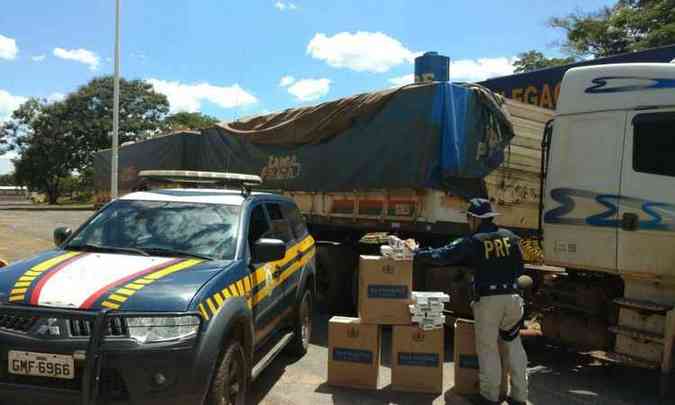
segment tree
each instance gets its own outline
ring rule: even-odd
[[[530,51],[518,54],[518,58],[514,63],[514,72],[517,73],[527,72],[545,68],[569,64],[575,61],[575,57],[559,58],[547,58],[542,53],[535,50],[530,50]]]
[[[46,193],[50,203],[56,203],[61,191],[63,181],[76,171],[82,175],[91,175],[94,152],[111,147],[113,86],[113,78],[108,76],[94,79],[66,97],[63,101],[50,103],[45,100],[30,99],[15,110],[9,122],[0,126],[0,154],[9,150],[16,150],[20,157],[15,161],[17,181],[33,190]],[[150,84],[140,80],[129,81],[120,79],[120,143],[142,139],[159,133],[170,105],[165,96],[155,92]],[[80,179],[81,184],[89,184],[91,179]]]
[[[164,122],[165,128],[172,131],[185,130],[195,130],[207,128],[216,124],[220,121],[214,117],[213,117],[197,112],[180,112],[167,116]]]
[[[93,154],[97,151],[111,147],[113,103],[113,76],[106,76],[93,79],[73,93],[69,94],[63,102],[70,117],[69,129],[77,141],[78,149],[75,157],[78,162],[77,169],[81,171],[92,165]],[[151,84],[141,80],[130,80],[120,79],[120,95],[119,140],[120,144],[130,141],[135,141],[151,137],[157,134],[161,131],[163,121],[169,110],[169,104],[167,98],[162,94],[155,92]]]
[[[598,11],[590,13],[575,13],[564,17],[552,18],[550,22],[551,27],[560,28],[566,31],[566,39],[561,46],[573,55],[601,57],[642,50],[675,43],[675,0],[619,0],[616,5],[609,7],[604,7]]]
[[[14,173],[10,173],[8,174],[0,175],[0,186],[14,186],[16,185]]]
[[[16,110],[13,114],[11,123],[4,126],[4,133],[12,132],[12,148],[20,153],[19,158],[13,160],[15,168],[15,179],[17,184],[26,186],[31,190],[42,192],[46,194],[50,204],[56,204],[61,192],[61,180],[69,175],[74,170],[77,163],[73,158],[73,151],[76,147],[72,133],[67,130],[69,117],[65,104],[58,102],[50,105],[35,99],[30,99]]]

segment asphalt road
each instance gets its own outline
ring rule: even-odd
[[[327,334],[328,316],[316,313],[314,319],[314,332],[309,353],[299,360],[281,355],[252,385],[250,404],[374,404],[467,404],[463,398],[453,393],[452,336],[446,339],[446,361],[444,365],[444,394],[439,396],[393,392],[389,386],[390,377],[389,356],[391,338],[389,330],[383,332],[382,365],[380,372],[380,390],[368,391],[331,387],[326,384]],[[529,358],[530,400],[532,404],[610,404],[614,405],[643,404],[675,404],[675,397],[660,399],[658,394],[660,385],[658,373],[619,366],[600,364],[587,357],[535,340],[526,343]],[[25,211],[7,210],[0,206],[0,257],[12,262],[52,247],[51,234],[56,226],[68,226],[75,228],[91,215],[91,211],[59,211],[51,210]],[[666,385],[673,386],[673,378]]]

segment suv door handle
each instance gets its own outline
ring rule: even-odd
[[[638,230],[639,226],[639,218],[637,214],[633,213],[624,213],[622,217],[621,224],[622,229],[626,231],[634,231]]]

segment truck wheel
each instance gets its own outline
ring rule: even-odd
[[[244,405],[246,402],[246,396],[250,371],[246,360],[246,356],[243,348],[238,341],[232,341],[227,346],[219,365],[206,401],[206,405]]]
[[[294,337],[288,347],[288,352],[293,355],[299,357],[304,356],[307,352],[311,338],[312,330],[312,317],[313,305],[311,292],[308,288],[304,293],[301,301],[296,310],[295,322],[293,329]]]
[[[325,243],[317,246],[316,260],[317,268],[317,286],[322,299],[322,305],[327,313],[332,314],[348,314],[351,306],[349,300],[345,300],[345,295],[350,291],[351,279],[351,274],[354,268],[351,262],[349,249],[336,243],[332,244]]]

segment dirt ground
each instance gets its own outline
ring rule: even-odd
[[[300,360],[281,356],[252,384],[249,404],[418,404],[466,404],[466,400],[452,392],[453,383],[452,342],[451,335],[446,340],[446,360],[444,366],[444,395],[425,395],[394,392],[390,387],[389,355],[391,340],[390,331],[385,329],[383,334],[382,365],[380,372],[380,389],[376,391],[366,391],[332,387],[326,384],[327,334],[328,316],[316,313],[314,319],[314,333],[309,353]],[[663,399],[659,397],[660,378],[658,372],[633,369],[621,366],[600,364],[588,358],[538,340],[525,342],[529,358],[530,398],[531,404],[608,404],[617,405],[640,404],[675,404],[675,398]],[[0,206],[0,258],[13,262],[52,247],[52,230],[58,226],[77,227],[91,215],[91,211],[67,211],[59,210],[19,211]],[[674,386],[672,378],[666,385]]]

